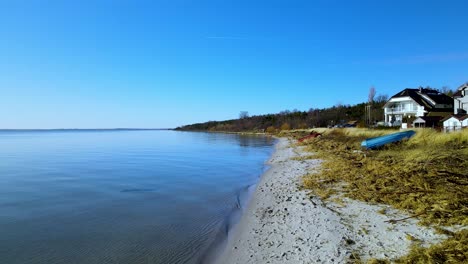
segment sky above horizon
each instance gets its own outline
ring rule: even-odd
[[[0,1],[0,128],[114,128],[118,127],[169,128],[191,123],[238,118],[240,111],[248,111],[250,115],[266,114],[295,109],[306,111],[311,108],[324,108],[339,104],[354,104],[366,101],[370,86],[374,86],[378,94],[392,95],[407,87],[429,86],[439,88],[446,86],[453,89],[468,81],[468,30],[466,19],[468,1],[282,1],[278,0],[244,1],[184,1],[180,0],[148,1],[86,1]]]

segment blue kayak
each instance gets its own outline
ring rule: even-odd
[[[378,148],[386,144],[392,143],[400,141],[404,139],[408,139],[413,136],[416,132],[412,130],[407,130],[409,131],[406,131],[394,133],[388,135],[372,138],[370,138],[365,140],[361,143],[361,147],[363,147],[369,149],[373,149]]]

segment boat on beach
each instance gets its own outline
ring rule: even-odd
[[[375,149],[387,144],[402,141],[400,140],[408,139],[413,136],[416,132],[412,130],[409,130],[405,131],[394,133],[388,135],[372,138],[367,139],[363,141],[362,140],[361,147],[368,149]]]

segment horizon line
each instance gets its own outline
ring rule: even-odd
[[[33,130],[37,131],[38,130],[172,130],[176,128],[0,128],[0,131],[12,131],[12,130],[16,131],[20,131],[25,130],[23,131]]]

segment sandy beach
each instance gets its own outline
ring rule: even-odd
[[[437,234],[431,229],[417,225],[417,220],[412,218],[394,223],[388,221],[410,217],[385,205],[372,205],[348,199],[339,204],[321,200],[306,190],[301,189],[302,176],[320,167],[320,160],[301,160],[300,156],[311,155],[282,137],[277,144],[276,149],[268,163],[272,166],[262,177],[239,223],[229,232],[226,249],[222,252],[216,263],[228,264],[233,263],[243,264],[248,263],[344,263],[358,255],[364,261],[373,258],[393,259],[407,253],[412,242],[417,239],[426,243],[436,243],[445,237]],[[386,214],[381,214],[383,208]]]

